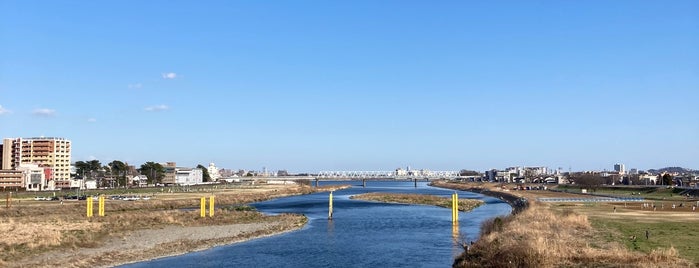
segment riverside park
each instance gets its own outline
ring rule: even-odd
[[[509,213],[492,215],[475,226],[465,226],[464,219],[488,209],[480,200],[459,199],[462,233],[444,246],[448,252],[440,264],[448,263],[456,267],[516,266],[521,267],[596,266],[671,267],[697,267],[699,248],[696,243],[699,232],[699,214],[696,210],[696,196],[679,194],[675,189],[663,187],[599,187],[593,191],[579,187],[559,185],[531,185],[434,181],[420,184],[424,192],[412,193],[412,182],[402,182],[397,194],[374,192],[348,195],[349,199],[341,202],[386,202],[399,206],[427,206],[429,211],[448,211],[436,219],[450,226],[448,209],[451,205],[444,192],[429,192],[441,189],[475,192],[502,200],[514,208]],[[99,198],[95,198],[93,209],[96,213],[88,217],[87,200],[63,199],[69,192],[52,194],[16,193],[2,203],[0,229],[5,235],[1,241],[0,265],[11,267],[46,267],[58,265],[74,267],[112,266],[153,260],[168,256],[186,256],[190,253],[228,245],[248,246],[245,241],[293,232],[301,236],[305,225],[328,221],[325,217],[314,217],[312,213],[266,213],[255,208],[257,202],[293,197],[317,196],[320,203],[327,202],[327,195],[332,191],[341,198],[343,189],[371,187],[372,182],[362,184],[353,181],[315,186],[306,183],[268,184],[262,180],[254,184],[102,190],[81,193],[87,196],[102,196],[104,200],[104,216],[100,216]],[[338,203],[334,228],[340,229],[345,203]],[[462,228],[475,228],[477,234],[470,234]],[[216,204],[209,203],[214,195]],[[525,207],[515,201],[525,201]],[[146,266],[158,264],[145,262]]]

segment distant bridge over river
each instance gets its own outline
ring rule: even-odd
[[[414,179],[453,179],[459,177],[459,171],[429,171],[419,170],[417,171],[406,171],[402,172],[390,171],[321,171],[314,177],[318,179],[336,180],[345,179],[351,180],[358,179],[372,179],[376,180],[387,179],[403,180]]]

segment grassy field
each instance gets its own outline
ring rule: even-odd
[[[385,193],[368,193],[352,196],[351,199],[355,199],[391,203],[414,204],[432,205],[441,207],[450,208],[452,207],[452,203],[451,198],[420,194],[407,194]],[[465,199],[459,198],[459,211],[469,211],[483,204],[483,201],[471,199]]]
[[[570,202],[554,203],[535,202],[538,197],[572,197],[581,195],[570,193],[546,191],[511,191],[507,193],[527,198],[530,202],[530,208],[519,214],[487,222],[483,227],[481,239],[457,260],[454,267],[486,267],[505,266],[528,267],[693,267],[699,266],[699,249],[696,238],[699,233],[699,210],[693,212],[689,204],[695,200],[678,199],[680,200],[662,199],[646,202],[658,206],[655,210],[643,207],[643,203],[574,203]],[[472,184],[468,187],[480,187],[495,191],[504,191],[501,184]],[[686,205],[672,209],[672,204],[679,204],[681,200]],[[662,190],[651,194],[658,195],[670,194]],[[646,229],[650,234],[649,239],[644,238]],[[618,192],[614,189],[606,189],[610,192]]]
[[[567,191],[575,193],[581,193],[581,189],[587,189],[588,193],[603,195],[609,195],[623,197],[638,197],[650,199],[677,201],[686,201],[691,199],[686,196],[679,195],[684,190],[679,188],[657,187],[638,186],[634,187],[624,186],[594,187],[590,187],[567,185],[561,185],[555,188],[558,190]]]
[[[699,244],[697,243],[699,235],[699,211],[693,211],[687,206],[680,208],[672,209],[670,204],[674,201],[664,201],[663,209],[653,210],[649,208],[642,208],[642,203],[584,203],[580,204],[570,203],[554,203],[549,205],[552,210],[564,213],[569,211],[587,216],[595,230],[599,230],[599,234],[596,239],[623,244],[628,250],[648,253],[660,248],[675,248],[680,256],[693,262],[699,264]],[[649,239],[645,238],[645,230],[649,231]]]
[[[608,241],[620,243],[630,250],[647,253],[660,248],[674,248],[680,256],[699,265],[699,209],[693,210],[691,205],[696,205],[697,200],[678,195],[680,189],[661,187],[642,187],[637,188],[621,187],[598,188],[595,193],[622,196],[632,196],[652,199],[645,202],[650,207],[643,207],[644,202],[614,203],[555,203],[549,204],[552,209],[562,212],[571,211],[588,216],[593,227],[604,232],[598,238]],[[649,233],[649,240],[644,236],[647,229]],[[655,205],[655,210],[651,207]],[[537,196],[541,194],[533,194]]]
[[[269,186],[273,187],[273,185],[267,185],[263,183],[252,184],[249,182],[244,183],[208,185],[180,186],[154,187],[134,188],[92,189],[94,190],[65,190],[38,192],[28,192],[24,191],[11,193],[14,199],[31,199],[35,197],[52,197],[54,196],[61,197],[65,195],[84,195],[88,196],[95,195],[138,195],[149,196],[166,193],[189,193],[222,192],[230,190],[240,191],[248,189],[252,190],[256,189],[260,189],[265,186]],[[5,199],[7,192],[0,192],[1,198]]]
[[[9,264],[15,264],[24,260],[31,260],[33,256],[53,250],[87,248],[99,247],[108,237],[118,236],[131,231],[161,228],[165,226],[199,226],[256,223],[282,223],[291,228],[306,217],[299,215],[287,215],[268,216],[249,209],[238,209],[238,205],[292,195],[304,194],[320,191],[333,190],[337,187],[326,187],[314,188],[303,185],[263,185],[259,186],[234,189],[212,189],[215,191],[193,191],[189,192],[159,193],[151,200],[128,201],[118,200],[105,200],[106,217],[97,217],[97,202],[94,202],[95,217],[86,219],[86,200],[54,201],[35,201],[30,195],[14,200],[11,208],[0,207],[0,233],[4,234],[0,241],[0,267]],[[215,194],[217,207],[215,217],[200,218],[198,209],[190,210],[185,208],[198,208],[200,197],[207,197]]]
[[[628,249],[648,253],[655,249],[672,247],[678,251],[679,255],[695,263],[699,263],[699,229],[697,221],[677,222],[657,221],[659,222],[638,222],[627,220],[593,218],[591,221],[593,227],[597,229],[610,230],[608,237],[602,238],[611,241],[621,241]],[[648,229],[650,234],[648,239],[645,238],[645,231]],[[635,239],[631,238],[635,235]]]

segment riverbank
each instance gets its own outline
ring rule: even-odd
[[[494,191],[489,188],[482,185],[467,184],[445,181],[434,181],[430,183],[431,186],[450,189],[473,192],[498,198],[508,203],[513,209],[513,214],[516,214],[526,209],[528,205],[527,199],[520,196],[501,191]]]
[[[350,199],[353,199],[369,201],[375,201],[389,203],[414,204],[430,205],[448,208],[452,208],[451,198],[422,194],[409,194],[389,193],[385,193],[368,193],[351,196]],[[467,199],[459,198],[459,205],[458,207],[459,211],[469,211],[483,204],[483,201],[471,199]]]
[[[147,201],[121,201],[107,200],[105,217],[85,218],[85,201],[61,202],[18,200],[10,209],[0,209],[0,233],[6,234],[0,239],[0,266],[15,267],[50,267],[59,266],[77,267],[110,266],[191,252],[212,247],[285,232],[301,228],[307,220],[304,216],[287,214],[271,216],[254,211],[240,211],[240,205],[287,196],[305,194],[321,191],[337,190],[346,186],[338,186],[314,188],[306,185],[261,185],[259,186],[211,191],[207,193],[162,193]],[[217,206],[214,217],[200,218],[198,209],[192,210],[188,208],[198,207],[200,197],[207,197],[215,194]]]
[[[7,263],[8,267],[53,267],[58,264],[69,267],[110,267],[129,263],[138,262],[199,251],[218,246],[242,242],[249,240],[283,233],[299,229],[305,224],[306,218],[301,215],[280,215],[249,223],[218,225],[194,226],[179,226],[171,225],[162,227],[158,229],[147,229],[111,235],[100,245],[94,248],[68,248],[37,255],[20,263]]]
[[[483,224],[480,238],[455,260],[454,267],[558,267],[562,266],[571,267],[691,267],[696,266],[692,262],[682,258],[680,252],[670,244],[643,252],[631,249],[624,242],[654,241],[655,237],[642,238],[642,233],[627,237],[619,235],[616,230],[607,228],[598,222],[610,222],[609,214],[614,217],[626,217],[626,221],[634,221],[638,219],[629,215],[616,214],[616,208],[595,205],[590,209],[588,205],[581,204],[584,210],[576,209],[578,205],[570,204],[542,203],[535,201],[538,197],[548,197],[568,194],[545,191],[506,191],[511,187],[490,183],[462,183],[442,182],[435,185],[439,187],[463,189],[479,188],[481,193],[496,196],[509,195],[527,199],[527,206],[507,217],[496,218]],[[603,216],[600,207],[606,211]]]

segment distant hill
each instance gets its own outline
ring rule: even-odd
[[[656,169],[651,169],[647,171],[650,173],[661,173],[665,172],[670,173],[676,173],[674,172],[681,173],[689,173],[696,172],[696,170],[689,169],[681,167],[664,167],[666,168]]]

